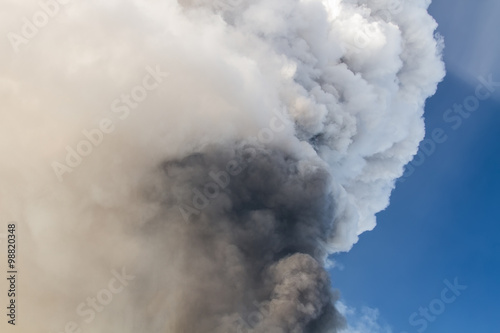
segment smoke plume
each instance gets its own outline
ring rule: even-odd
[[[436,24],[426,11],[431,0],[177,0],[68,1],[56,0],[3,0],[0,5],[0,30],[5,37],[0,42],[0,100],[2,104],[0,209],[2,223],[18,224],[18,303],[16,325],[20,332],[43,332],[296,333],[341,332],[346,322],[335,307],[338,296],[325,269],[328,254],[350,250],[360,234],[376,227],[375,214],[387,207],[392,189],[424,137],[423,109],[426,98],[433,94],[445,71],[441,61],[442,39],[434,34]]]

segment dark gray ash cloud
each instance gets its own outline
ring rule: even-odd
[[[298,160],[296,156],[276,149],[244,144],[205,147],[202,151],[177,160],[169,160],[161,164],[159,178],[153,189],[146,191],[150,200],[162,202],[162,209],[144,225],[145,238],[158,244],[172,236],[172,221],[165,218],[182,205],[188,210],[199,208],[199,213],[189,215],[189,219],[177,220],[177,230],[187,237],[189,249],[181,251],[192,285],[185,290],[186,312],[179,324],[185,331],[196,332],[206,331],[208,326],[219,332],[330,332],[344,321],[333,306],[337,296],[331,289],[331,283],[322,263],[326,254],[325,246],[336,232],[331,222],[334,216],[333,195],[331,191],[330,175],[323,165]],[[237,165],[232,175],[224,170],[231,161]],[[194,313],[197,321],[191,320]],[[198,206],[195,201],[202,198]]]

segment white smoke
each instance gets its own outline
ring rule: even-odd
[[[350,250],[360,234],[375,227],[375,214],[388,206],[390,193],[405,164],[410,161],[424,135],[423,110],[426,98],[433,94],[445,71],[441,59],[442,40],[434,35],[436,24],[427,12],[429,0],[328,0],[188,0],[62,1],[2,0],[0,15],[0,75],[1,126],[0,203],[2,221],[17,221],[19,228],[20,303],[19,318],[21,332],[62,331],[70,321],[84,331],[198,332],[218,327],[268,332],[270,326],[289,332],[335,332],[341,321],[329,307],[336,297],[329,294],[328,279],[316,262],[327,253]],[[220,215],[236,208],[240,199],[246,204],[255,202],[237,197],[239,184],[245,188],[254,184],[268,207],[300,208],[297,235],[287,238],[269,226],[279,226],[280,219],[266,211],[253,212],[242,236],[231,224],[231,217]],[[256,147],[258,161],[230,179],[230,188],[209,202],[207,208],[195,208],[195,189],[209,178],[210,171],[219,172],[247,146]],[[91,319],[74,312],[78,305],[104,288],[122,266],[137,278]],[[269,259],[249,258],[238,242],[248,242],[248,249],[258,249],[264,234],[286,245],[271,247]],[[261,318],[249,326],[246,318],[256,300]],[[190,207],[197,222],[187,222],[181,208]],[[258,277],[245,277],[259,267],[264,273]],[[167,181],[157,169],[166,162]]]
[[[378,309],[374,309],[367,307],[363,307],[359,310],[349,307],[340,301],[336,305],[339,311],[346,319],[348,323],[353,323],[346,325],[348,326],[339,332],[342,333],[393,333],[392,329],[388,326],[380,323],[379,313]]]

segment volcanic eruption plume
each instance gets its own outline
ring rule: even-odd
[[[0,28],[7,38],[1,39],[0,86],[2,125],[0,146],[2,182],[0,200],[2,221],[18,225],[19,253],[18,332],[30,332],[301,333],[341,332],[346,323],[334,306],[338,296],[325,269],[328,254],[350,250],[360,234],[375,227],[375,214],[388,206],[390,193],[424,136],[423,111],[426,98],[433,94],[444,73],[441,38],[433,33],[437,25],[427,12],[429,0],[182,0],[60,1],[5,0],[1,3]]]

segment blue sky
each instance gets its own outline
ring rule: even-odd
[[[425,116],[428,139],[433,129],[442,128],[448,139],[443,143],[437,144],[435,152],[426,157],[410,176],[399,182],[392,196],[390,207],[378,215],[378,224],[375,230],[364,234],[350,252],[335,257],[341,268],[331,269],[333,285],[342,291],[342,298],[347,305],[359,309],[365,306],[379,309],[379,320],[391,326],[394,333],[407,332],[465,332],[498,333],[500,326],[498,299],[500,299],[500,247],[498,239],[500,232],[500,125],[500,87],[490,99],[480,102],[478,110],[474,112],[455,130],[443,118],[444,112],[474,93],[479,82],[477,77],[492,75],[493,81],[500,82],[500,21],[500,2],[484,0],[479,4],[474,1],[435,0],[429,10],[439,24],[439,31],[445,38],[446,47],[444,58],[447,65],[447,76],[439,86],[438,93],[427,102]],[[467,288],[432,321],[427,320],[427,325],[410,325],[409,317],[421,307],[428,307],[431,302],[440,298],[446,279],[452,282],[456,279]]]

